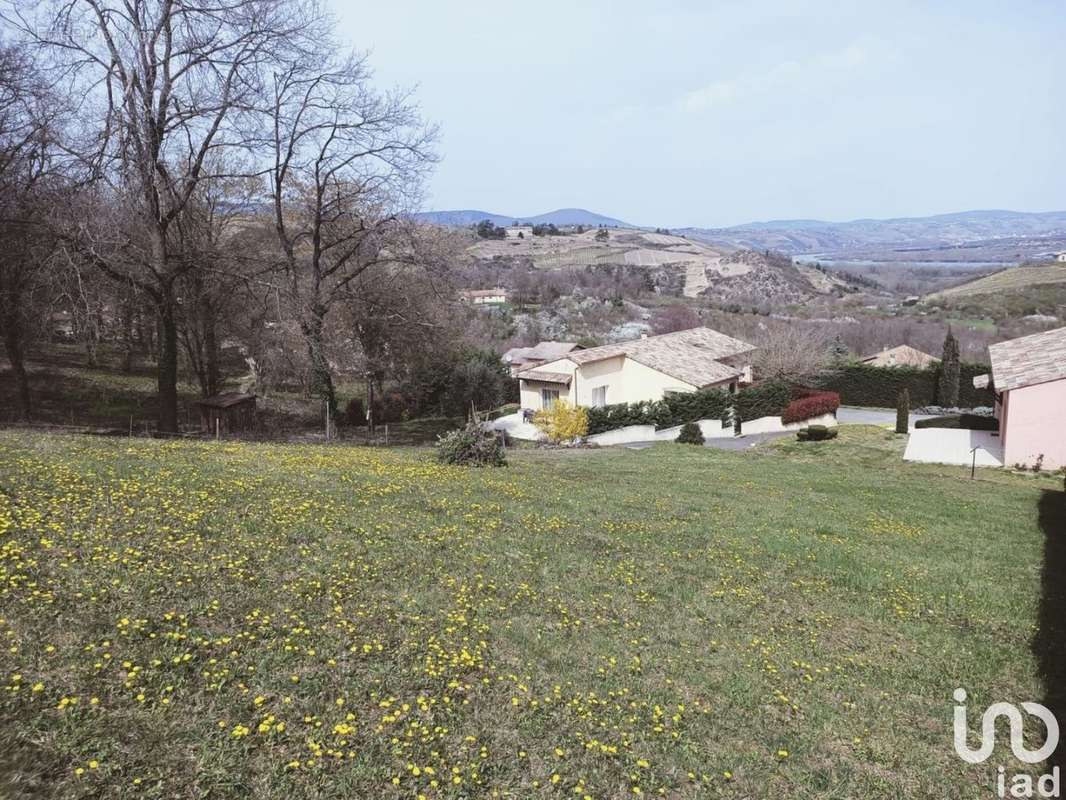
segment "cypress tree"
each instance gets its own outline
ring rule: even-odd
[[[960,366],[959,347],[957,340],[950,328],[944,342],[938,382],[938,403],[944,407],[953,407],[957,405],[959,394]]]

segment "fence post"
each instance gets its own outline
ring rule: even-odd
[[[389,442],[389,429],[388,424],[385,424],[384,428],[385,428],[384,434],[385,442],[385,446],[388,446]]]
[[[133,438],[133,428],[134,424],[133,415],[130,415],[129,422],[129,438]]]
[[[216,430],[216,442],[220,441],[220,417],[216,416],[215,424]]]

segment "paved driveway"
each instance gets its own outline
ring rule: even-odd
[[[895,410],[848,407],[841,406],[836,413],[837,419],[839,424],[858,424],[889,425],[894,426],[896,421],[896,414]],[[934,415],[911,413],[909,417],[911,428],[917,420],[930,418]]]
[[[795,431],[752,434],[745,435],[738,437],[705,437],[704,446],[716,449],[735,451],[743,451],[751,448],[762,442],[783,437],[795,437]],[[629,449],[646,449],[657,442],[638,442],[622,445]]]
[[[1003,467],[1003,449],[1000,437],[987,431],[935,428],[916,429],[910,434],[903,460],[916,462],[950,464],[970,466],[973,461],[976,448],[976,466]]]

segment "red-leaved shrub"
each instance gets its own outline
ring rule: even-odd
[[[835,412],[840,406],[840,396],[837,392],[815,390],[799,387],[793,390],[793,398],[782,414],[782,423],[789,424],[802,421],[826,414]]]

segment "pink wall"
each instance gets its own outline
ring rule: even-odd
[[[1055,469],[1066,466],[1066,379],[1061,379],[1005,392],[1001,420],[1001,435],[1004,445],[1004,462],[1007,467],[1022,464],[1028,466],[1033,465],[1041,453],[1044,457],[1042,464],[1044,469]]]

